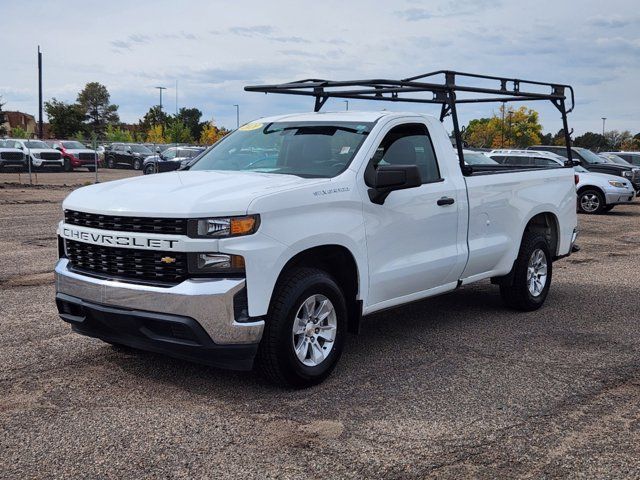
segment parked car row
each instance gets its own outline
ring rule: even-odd
[[[608,212],[617,205],[631,202],[635,199],[638,189],[639,169],[632,166],[621,165],[598,156],[587,150],[579,148],[573,148],[571,152],[577,154],[574,158],[577,199],[577,207],[580,212],[590,214],[596,214]],[[465,151],[465,163],[478,166],[483,165],[487,168],[497,164],[536,168],[563,167],[567,160],[565,147],[547,147],[543,148],[531,147],[523,150],[513,149],[498,149],[483,153],[469,151]],[[603,161],[595,161],[590,155],[594,155]],[[565,155],[554,153],[561,150]]]

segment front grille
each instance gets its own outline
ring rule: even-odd
[[[59,160],[61,159],[61,155],[60,153],[50,152],[41,152],[40,154],[40,158],[44,160]]]
[[[183,252],[168,252],[100,246],[76,241],[65,239],[66,255],[70,262],[72,270],[96,275],[96,276],[136,281],[138,283],[163,284],[175,285],[185,280],[188,274],[187,265],[187,254]],[[171,263],[161,262],[162,258],[170,258],[176,260]]]
[[[117,231],[164,234],[183,235],[187,235],[187,219],[137,217],[101,215],[69,210],[65,210],[65,223],[92,228]]]
[[[18,152],[1,152],[0,154],[0,158],[4,160],[10,160],[19,161],[24,160],[24,156],[22,153]]]
[[[94,160],[95,157],[93,153],[79,153],[77,157],[81,160]]]

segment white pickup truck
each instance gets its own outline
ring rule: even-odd
[[[507,306],[532,311],[544,303],[551,285],[553,260],[569,255],[577,235],[576,194],[573,168],[490,171],[464,176],[445,129],[436,118],[419,113],[354,112],[312,113],[264,118],[246,125],[218,142],[186,170],[115,181],[79,188],[64,200],[64,219],[58,227],[60,258],[55,268],[58,312],[76,331],[106,341],[229,368],[249,369],[256,365],[274,382],[301,387],[318,383],[329,375],[340,357],[347,332],[358,332],[362,316],[450,291],[472,282],[489,279],[498,286]]]

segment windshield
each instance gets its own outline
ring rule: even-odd
[[[600,154],[604,159],[611,163],[627,166],[631,166],[633,165],[622,158],[616,155],[612,154]]]
[[[24,141],[24,145],[28,148],[33,149],[49,149],[50,147],[45,143],[41,141],[33,140],[29,140],[31,141]]]
[[[481,153],[471,152],[464,152],[464,159],[466,164],[471,165],[497,165],[498,162]]]
[[[197,162],[190,167],[191,170],[211,170],[244,171],[297,175],[303,177],[333,177],[345,170],[350,163],[371,129],[373,123],[345,122],[276,122],[267,124],[259,123],[247,124],[226,137],[201,156]]]
[[[136,153],[152,155],[153,153],[152,151],[143,145],[132,145],[130,150],[134,153]]]
[[[576,148],[576,150],[587,163],[592,164],[603,164],[607,163],[606,160],[600,157],[596,154],[587,149],[583,148]]]
[[[62,144],[65,149],[85,149],[86,147],[81,143],[77,141],[63,141]]]

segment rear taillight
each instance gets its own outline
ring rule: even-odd
[[[579,176],[578,174],[574,174],[574,179],[576,186],[579,182]]]

